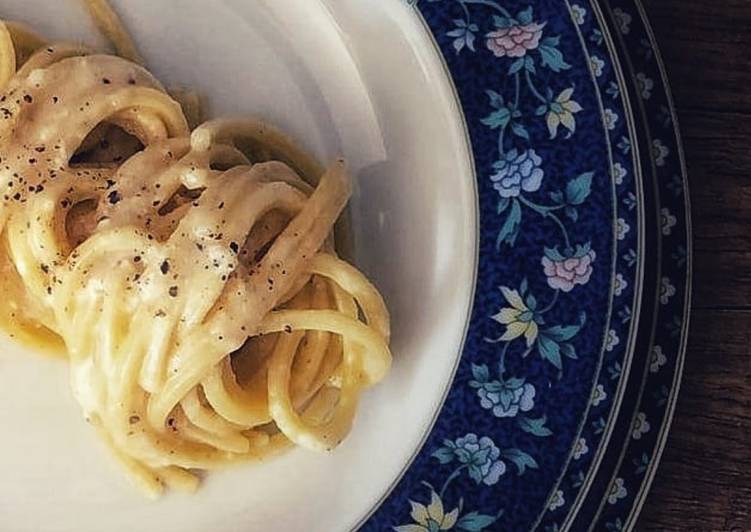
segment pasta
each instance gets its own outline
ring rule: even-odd
[[[192,92],[173,92],[185,103],[182,107],[142,65],[141,57],[110,6],[101,0],[85,1],[120,56],[103,54],[77,44],[50,43],[19,23],[0,23],[0,248],[1,288],[6,300],[0,311],[0,324],[11,336],[69,360],[72,389],[88,420],[147,494],[158,497],[165,487],[193,490],[198,482],[195,472],[241,461],[265,459],[294,444],[321,452],[333,449],[350,431],[361,393],[384,378],[390,366],[388,311],[380,294],[362,273],[336,256],[332,229],[349,199],[351,184],[344,161],[338,160],[325,169],[278,129],[257,120],[219,119],[191,127],[201,117],[200,101]]]

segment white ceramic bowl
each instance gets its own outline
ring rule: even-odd
[[[356,261],[380,286],[392,311],[394,366],[386,381],[365,395],[353,432],[340,448],[325,456],[298,449],[266,464],[241,466],[210,474],[195,496],[170,494],[156,503],[145,500],[127,482],[92,430],[84,423],[68,389],[66,364],[24,352],[6,341],[0,348],[0,431],[0,530],[7,532],[40,531],[60,532],[117,531],[163,532],[280,530],[329,532],[354,528],[379,502],[406,467],[428,431],[452,377],[468,319],[476,261],[476,192],[465,130],[450,82],[431,38],[414,12],[402,0],[122,0],[114,2],[153,70],[165,83],[192,86],[209,95],[213,115],[258,115],[288,130],[325,161],[344,154],[356,178],[356,191],[351,204]],[[28,22],[45,34],[58,39],[99,41],[77,0],[0,0],[0,17]]]

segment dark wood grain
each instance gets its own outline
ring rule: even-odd
[[[673,427],[653,487],[637,526],[638,531],[751,531],[751,0],[644,0],[670,77],[684,139],[692,201],[695,242],[694,308],[684,378]]]

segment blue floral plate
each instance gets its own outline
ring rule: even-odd
[[[685,341],[690,278],[689,225],[685,175],[671,102],[652,37],[637,0],[504,0],[421,0],[410,7],[433,36],[456,88],[474,157],[480,215],[479,267],[474,306],[461,361],[441,412],[421,450],[361,529],[407,532],[450,530],[619,530],[631,528],[655,470],[664,443],[679,384]]]

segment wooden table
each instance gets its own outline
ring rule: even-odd
[[[663,459],[636,530],[661,531],[751,531],[751,0],[644,0],[670,76],[685,146],[692,203],[695,250],[693,314],[683,384],[674,421]]]

